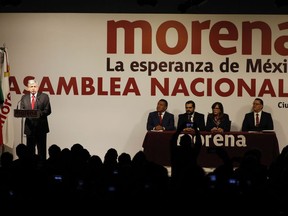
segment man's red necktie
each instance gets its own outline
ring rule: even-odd
[[[159,113],[159,124],[162,125],[162,113]]]
[[[259,115],[260,114],[256,113],[256,126],[258,127],[260,122],[259,121]]]
[[[34,109],[35,103],[35,95],[32,95],[31,105],[32,109]]]

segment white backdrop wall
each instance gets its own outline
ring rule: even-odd
[[[51,99],[52,113],[49,117],[50,129],[48,136],[48,146],[55,143],[62,148],[69,148],[76,143],[80,143],[92,153],[102,157],[110,147],[116,148],[119,153],[126,152],[133,156],[137,151],[142,150],[142,144],[146,131],[146,121],[149,112],[155,110],[159,98],[167,99],[169,103],[168,110],[175,114],[175,124],[179,114],[185,112],[184,103],[191,99],[195,101],[197,111],[207,115],[213,102],[220,101],[224,104],[225,112],[229,114],[232,121],[232,130],[239,131],[245,113],[250,111],[254,97],[261,97],[264,101],[264,110],[272,113],[275,129],[281,150],[287,143],[288,93],[287,80],[288,30],[287,15],[240,15],[144,14],[111,14],[27,13],[1,13],[0,18],[0,43],[5,44],[8,49],[12,80],[11,86],[12,100],[12,109],[16,108],[25,87],[25,83],[28,77],[34,77],[40,82],[40,90],[49,94]],[[116,36],[115,53],[110,50],[113,46],[113,40],[108,36],[113,36],[113,22],[120,25],[125,19],[126,27],[132,24],[142,28],[135,28],[135,40],[126,30],[127,41],[123,28],[118,28]],[[151,62],[159,68],[150,74],[144,67],[138,68],[134,65],[141,62]],[[20,142],[20,119],[14,118],[15,146]],[[191,61],[195,67],[193,71],[179,72],[180,65]],[[264,34],[260,29],[249,30],[250,22],[265,29]],[[219,65],[227,60],[233,65],[226,70]],[[159,86],[165,86],[164,90],[154,86],[157,81]],[[250,45],[249,38],[251,38],[251,53],[246,52]],[[174,62],[170,69],[162,66]],[[130,50],[124,47],[129,44],[133,44]],[[247,84],[246,88],[241,87],[241,81]],[[199,63],[204,64],[196,70]],[[249,64],[251,60],[254,70]],[[151,38],[151,47],[148,45]],[[145,31],[141,30],[145,25]],[[253,81],[255,86],[251,88]]]

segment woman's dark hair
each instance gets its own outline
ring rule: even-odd
[[[221,118],[223,116],[224,112],[224,108],[222,103],[220,102],[217,102],[213,103],[211,107],[213,112],[214,107],[215,108],[218,104],[218,106],[220,110],[219,118],[220,117]]]

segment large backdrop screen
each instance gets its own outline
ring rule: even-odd
[[[264,99],[264,110],[272,113],[275,129],[281,150],[287,143],[288,139],[286,131],[288,103],[287,63],[288,47],[288,24],[286,15],[223,15],[163,14],[119,14],[43,13],[1,13],[0,18],[0,42],[8,46],[11,71],[11,109],[15,108],[23,93],[28,79],[35,77],[40,84],[40,91],[50,94],[52,113],[49,117],[50,129],[48,136],[48,145],[57,144],[62,148],[69,148],[76,143],[80,143],[92,154],[103,156],[110,147],[116,148],[120,153],[125,152],[133,155],[142,148],[142,144],[146,131],[146,121],[149,112],[155,110],[159,99],[163,98],[169,101],[168,110],[174,114],[176,123],[179,115],[185,111],[184,103],[188,100],[194,100],[196,104],[196,111],[204,113],[206,118],[213,102],[219,101],[223,103],[225,112],[229,114],[232,121],[232,131],[240,131],[244,114],[250,111],[255,97]],[[20,142],[21,130],[21,119],[14,118],[15,146]]]

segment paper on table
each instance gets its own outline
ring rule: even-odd
[[[266,132],[271,132],[269,133],[274,132],[276,131],[273,130],[263,130],[261,131],[265,133]]]
[[[150,130],[153,132],[163,132],[163,130]]]

